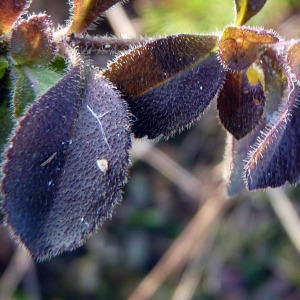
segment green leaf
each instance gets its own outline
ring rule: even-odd
[[[0,56],[0,80],[3,77],[6,71],[6,69],[8,65],[8,61],[2,56]]]
[[[26,107],[30,104],[36,99],[43,95],[46,91],[55,85],[63,76],[52,70],[45,67],[35,67],[23,66],[21,67],[13,67],[17,74],[17,77],[14,89],[13,99],[14,107],[14,113],[16,118],[19,118],[24,112]]]
[[[258,13],[262,8],[267,1],[268,0],[235,0],[236,10],[236,17],[235,24],[236,26],[240,26],[244,25],[247,21]]]
[[[35,92],[36,97],[38,98],[42,95],[50,88],[56,84],[63,76],[62,74],[58,73],[51,69],[45,67],[31,66],[33,67],[26,66],[22,66],[21,69],[25,76],[29,79],[33,86],[33,88]]]
[[[223,64],[227,68],[234,70],[244,70],[251,66],[250,65],[256,61],[258,57],[259,47],[262,45],[275,43],[279,41],[279,39],[273,31],[267,30],[261,28],[241,27],[237,27],[229,26],[225,28],[225,29],[218,43],[218,53]]]
[[[11,81],[9,76],[8,73],[4,73],[6,74],[1,78],[0,79],[0,155],[1,155],[8,141],[9,136],[11,133],[14,124],[14,120],[12,116],[13,114],[10,103],[10,89]],[[2,156],[0,158],[0,163],[2,163]]]
[[[14,114],[16,118],[19,118],[24,112],[26,107],[35,100],[36,97],[34,91],[32,83],[30,81],[20,69],[16,69],[18,74],[17,77],[14,87],[13,99],[14,109]]]

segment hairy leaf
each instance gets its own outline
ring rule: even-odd
[[[108,9],[112,6],[121,1],[122,0],[73,0],[73,17],[70,29],[69,30],[70,33],[81,33],[83,32]]]
[[[1,78],[0,79],[0,155],[1,153],[0,159],[0,163],[2,163],[3,157],[2,158],[2,153],[9,139],[14,123],[12,115],[13,114],[12,110],[10,106],[10,93],[9,89],[10,83],[10,78],[7,72],[5,75]],[[1,177],[1,171],[0,173],[0,179]]]
[[[14,85],[13,101],[14,107],[14,115],[17,119],[18,118],[24,113],[26,107],[34,101],[36,99],[32,83],[30,81],[24,74],[20,69],[16,69],[17,71],[17,78]]]
[[[226,78],[224,85],[218,96],[218,106],[220,120],[224,126],[236,139],[240,139],[252,131],[259,121],[263,113],[265,101],[264,91],[261,82],[257,79],[250,83],[246,72],[243,71],[234,73],[228,72]]]
[[[14,30],[13,29],[11,40],[11,54],[15,61],[19,64],[24,64],[28,63],[35,64],[46,64],[51,61],[54,57],[55,53],[55,45],[52,39],[52,22],[46,14],[41,14],[37,15],[34,15],[28,18],[28,20],[22,20]]]
[[[0,55],[0,80],[3,77],[6,71],[6,69],[8,66],[8,62],[4,57]]]
[[[24,113],[26,107],[30,104],[36,99],[43,95],[46,91],[57,83],[63,76],[57,73],[52,70],[45,67],[35,67],[23,66],[21,67],[13,67],[17,74],[16,76],[17,78],[14,87],[13,100],[15,117],[18,118]]]
[[[6,222],[14,235],[29,251],[35,259],[42,260],[67,250],[73,249],[83,244],[87,237],[97,229],[105,219],[110,217],[114,207],[121,199],[120,186],[124,183],[129,162],[128,150],[131,144],[128,128],[128,116],[126,107],[118,94],[105,79],[96,72],[91,72],[87,76],[83,95],[82,90],[83,86],[80,68],[75,66],[53,87],[29,108],[25,116],[21,121],[11,141],[11,145],[6,154],[7,160],[3,168],[4,178],[2,184],[2,191],[4,195],[3,208],[6,214]]]
[[[224,79],[225,74],[222,67],[219,63],[216,55],[213,51],[217,41],[216,36],[177,35],[159,39],[138,47],[119,57],[104,71],[104,75],[123,93],[133,115],[133,121],[132,130],[136,137],[142,137],[148,135],[149,138],[155,138],[161,135],[167,136],[174,132],[187,126],[199,116],[209,104],[216,94]]]
[[[245,70],[253,63],[257,60],[259,47],[264,44],[270,44],[275,43],[279,41],[274,32],[261,29],[255,29],[248,27],[226,27],[219,41],[218,45],[219,47],[218,52],[222,62],[227,68],[234,70]]]
[[[300,86],[295,86],[293,91],[290,93],[288,103],[280,110],[276,119],[271,122],[263,133],[248,157],[248,161],[245,167],[245,178],[247,182],[247,185],[250,190],[259,188],[274,187],[278,187],[282,185],[287,181],[291,183],[296,183],[300,177],[300,141],[299,137],[300,119],[300,109],[299,105],[300,95]]]
[[[265,121],[263,118],[251,133],[239,140],[235,139],[231,134],[227,133],[227,144],[225,154],[225,160],[226,166],[225,170],[226,172],[225,177],[227,180],[227,196],[233,196],[238,195],[245,187],[244,179],[242,175],[244,172],[244,163],[248,156],[249,150],[255,142],[259,136],[261,132],[265,127]]]
[[[10,31],[13,26],[20,16],[25,10],[31,1],[27,0],[1,0],[0,3],[0,35],[4,34]]]
[[[254,16],[260,11],[267,1],[268,0],[235,0],[236,12],[236,16],[235,25],[238,26],[244,25],[248,20]]]

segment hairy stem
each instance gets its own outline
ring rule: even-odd
[[[67,38],[66,42],[73,47],[78,47],[80,51],[91,52],[114,52],[126,50],[130,49],[133,46],[145,43],[151,39],[135,38],[122,38],[114,37],[100,36],[78,35],[72,35]]]

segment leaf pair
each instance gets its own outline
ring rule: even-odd
[[[115,205],[121,201],[120,187],[125,183],[129,159],[128,150],[131,146],[127,109],[119,95],[105,79],[94,70],[87,75],[80,65],[76,65],[55,85],[39,98],[29,109],[21,120],[11,140],[11,145],[6,154],[7,159],[3,168],[4,178],[2,184],[2,191],[4,195],[3,208],[6,214],[6,222],[13,233],[28,250],[35,259],[43,260],[64,251],[73,249],[81,245],[102,223],[105,219],[110,218]]]
[[[274,113],[273,117],[260,135],[253,149],[249,154],[245,168],[245,177],[248,189],[253,189],[271,187],[278,187],[282,185],[287,181],[293,184],[297,182],[300,178],[300,166],[299,162],[300,156],[300,141],[299,137],[300,117],[299,103],[300,99],[300,87],[298,82],[293,82],[294,78],[289,73],[287,68],[288,83],[287,92],[287,101],[283,100],[279,107],[278,111]],[[291,69],[299,68],[298,57],[293,60],[293,57],[289,56],[288,63],[292,65]]]
[[[281,61],[279,65],[271,58],[278,57],[274,51],[268,50],[261,59],[266,80],[267,95],[268,95],[267,103],[273,101],[267,105],[263,120],[251,135],[249,135],[240,141],[233,141],[235,151],[231,179],[229,187],[229,193],[239,192],[241,188],[240,180],[235,176],[240,162],[244,167],[243,173],[247,188],[251,190],[261,188],[274,187],[278,187],[289,181],[292,185],[300,180],[300,141],[299,137],[300,117],[299,105],[300,97],[300,89],[297,71],[299,68],[299,42],[296,42],[287,49],[287,55],[284,61]]]
[[[103,74],[122,92],[133,116],[132,130],[136,137],[148,136],[150,138],[155,138],[161,135],[167,136],[186,127],[199,117],[219,91],[218,100],[219,115],[224,127],[238,139],[243,137],[253,130],[262,115],[265,101],[262,79],[256,74],[260,73],[253,67],[249,68],[257,59],[259,47],[264,44],[277,42],[278,38],[268,32],[241,27],[241,28],[228,27],[223,33],[221,37],[205,35],[183,35],[171,36],[146,43],[122,55],[109,65]],[[224,46],[227,40],[241,40],[243,47],[235,50]],[[234,63],[238,72],[234,73],[229,72],[227,68],[234,68],[231,59],[225,60],[233,53],[240,58]],[[222,64],[220,63],[216,50],[221,57]],[[250,57],[245,56],[250,51]]]

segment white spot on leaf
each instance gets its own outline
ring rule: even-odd
[[[99,168],[104,174],[105,175],[108,169],[108,161],[105,159],[98,159],[97,161],[97,165]]]

